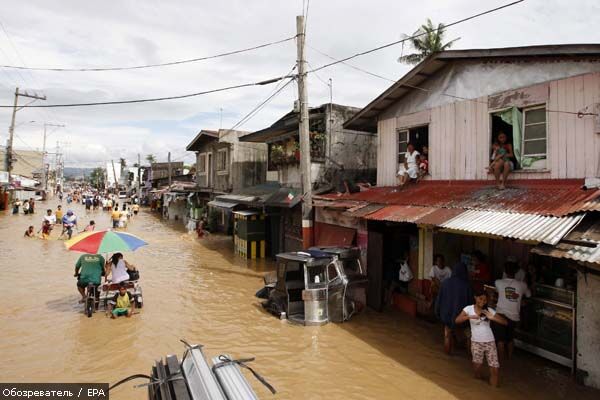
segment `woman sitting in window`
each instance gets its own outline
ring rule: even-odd
[[[497,138],[500,151],[496,151],[500,156],[493,164],[493,172],[496,180],[496,184],[499,189],[505,189],[505,186],[509,173],[515,169],[513,147],[508,141],[508,137],[503,131],[499,131]]]
[[[399,183],[400,186],[404,186],[409,179],[417,179],[419,173],[420,153],[416,151],[414,146],[412,143],[408,143],[407,147],[407,151],[404,157],[405,158],[404,163],[401,164],[397,174]]]

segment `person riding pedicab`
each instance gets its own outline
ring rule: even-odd
[[[113,283],[119,283],[124,282],[130,280],[132,276],[138,275],[136,267],[128,262],[124,260],[123,254],[118,252],[113,254],[113,255],[110,259],[106,261],[105,268],[105,276],[107,280],[110,274],[112,284]]]
[[[80,303],[85,302],[85,290],[88,285],[92,284],[97,287],[101,284],[101,280],[105,273],[104,264],[105,266],[105,261],[104,257],[98,254],[82,254],[79,258],[75,265],[75,271],[74,276],[78,278],[77,285],[78,290],[81,296]]]
[[[110,313],[112,319],[121,316],[131,317],[131,316],[135,310],[135,303],[134,298],[126,289],[126,285],[124,281],[119,284],[119,291],[115,295],[109,302],[109,307],[107,312]]]

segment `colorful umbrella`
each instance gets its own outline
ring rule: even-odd
[[[148,244],[148,243],[131,234],[123,232],[108,230],[102,230],[82,233],[65,242],[65,245],[68,250],[93,254],[129,251],[133,251],[140,247]]]

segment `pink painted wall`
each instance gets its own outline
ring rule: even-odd
[[[600,102],[600,73],[590,73],[564,79],[556,80],[469,100],[458,101],[410,114],[399,115],[386,111],[378,123],[378,164],[377,179],[378,185],[395,185],[397,166],[397,129],[429,124],[429,160],[431,179],[444,179],[467,180],[494,179],[486,171],[489,161],[491,126],[490,113],[510,105],[525,106],[546,104],[548,148],[547,164],[544,170],[516,172],[512,177],[520,179],[563,178],[582,178],[600,176],[600,136],[597,116],[586,116],[582,118],[564,111],[575,113],[586,108],[588,112],[596,112],[596,104]]]

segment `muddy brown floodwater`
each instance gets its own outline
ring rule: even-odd
[[[22,238],[28,224],[39,228],[44,209],[57,204],[38,202],[35,216],[0,214],[0,380],[6,382],[114,382],[133,373],[148,373],[154,360],[169,354],[182,354],[181,338],[204,345],[209,356],[225,351],[236,357],[257,357],[252,364],[279,392],[274,397],[251,377],[247,377],[261,398],[268,399],[437,399],[448,398],[477,399],[488,398],[509,399],[598,398],[599,392],[575,386],[568,377],[568,372],[535,357],[520,353],[509,365],[502,368],[502,388],[492,390],[485,382],[473,380],[466,354],[449,357],[442,353],[438,325],[414,320],[392,312],[383,313],[367,312],[344,324],[330,324],[320,327],[301,327],[279,320],[263,311],[253,293],[262,286],[262,272],[273,267],[271,263],[245,261],[233,255],[230,239],[214,235],[201,241],[172,226],[165,224],[145,210],[130,224],[128,231],[145,239],[150,244],[125,258],[140,268],[145,307],[131,319],[110,320],[101,312],[87,319],[78,303],[73,270],[78,254],[66,251],[56,232],[49,241]],[[132,382],[111,391],[111,399],[145,399],[146,389],[135,389]],[[79,204],[73,207],[83,223],[93,218],[100,229],[108,227],[109,216],[101,212],[86,214]]]

